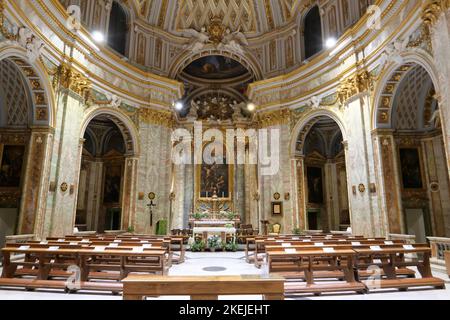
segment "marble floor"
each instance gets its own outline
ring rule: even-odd
[[[243,252],[231,253],[187,253],[186,262],[182,264],[173,266],[170,270],[170,275],[239,275],[241,274],[250,275],[260,274],[265,271],[256,268],[252,265],[245,262],[244,256]],[[447,286],[446,290],[418,289],[412,289],[406,292],[400,292],[396,290],[384,290],[364,295],[352,294],[328,294],[317,297],[313,296],[307,296],[287,297],[287,299],[304,300],[418,300],[450,300],[450,280],[447,275],[443,274],[435,273],[435,277],[441,277],[447,281]],[[66,294],[59,290],[37,290],[32,292],[28,292],[18,289],[4,289],[0,288],[0,300],[121,300],[121,296],[116,296],[109,294],[104,294],[84,292],[73,294]],[[229,296],[220,298],[226,300],[261,300],[261,296]],[[186,296],[178,297],[162,297],[158,299],[171,300],[188,300]]]

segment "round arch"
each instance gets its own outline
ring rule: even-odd
[[[80,132],[80,139],[83,139],[84,135],[89,124],[92,120],[98,116],[106,116],[110,120],[114,122],[122,133],[125,143],[126,151],[127,155],[138,157],[140,154],[139,133],[135,125],[132,121],[126,114],[121,111],[117,109],[113,109],[110,107],[98,107],[91,110],[85,115],[83,120]]]
[[[422,50],[420,51],[401,53],[402,63],[392,63],[387,66],[382,77],[375,87],[372,103],[373,107],[372,112],[371,129],[390,128],[392,120],[392,114],[393,110],[392,105],[399,85],[410,70],[415,66],[419,66],[426,70],[430,77],[438,95],[441,91],[437,69],[432,61],[432,57]]]
[[[242,55],[237,53],[233,53],[223,50],[218,50],[213,48],[210,46],[199,52],[194,53],[190,51],[187,51],[180,56],[173,64],[169,71],[169,78],[176,78],[179,73],[192,62],[200,58],[212,55],[216,55],[225,57],[230,58],[239,62],[240,63],[253,73],[256,80],[260,80],[263,79],[263,74],[262,70],[257,61],[248,55]]]
[[[330,110],[324,109],[319,110],[315,110],[311,111],[299,120],[292,131],[291,139],[290,144],[290,151],[291,157],[295,157],[298,149],[297,144],[300,136],[304,136],[302,137],[305,138],[313,126],[319,121],[324,118],[328,118],[334,120],[341,131],[344,141],[347,141],[347,136],[346,131],[342,121],[338,115],[334,112]],[[300,147],[303,148],[303,145]]]
[[[32,64],[26,54],[26,50],[19,46],[15,45],[11,45],[0,49],[0,61],[8,59],[16,65],[26,80],[25,82],[27,87],[30,91],[32,97],[31,101],[33,110],[33,125],[38,126],[55,128],[56,126],[55,119],[56,105],[54,92],[45,67],[41,61],[38,60]]]

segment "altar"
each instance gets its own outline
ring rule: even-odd
[[[194,221],[193,234],[194,237],[201,234],[203,239],[207,239],[211,236],[216,235],[221,237],[222,243],[226,243],[227,235],[232,235],[235,240],[237,230],[235,226],[235,221],[217,220],[200,220],[198,221]]]

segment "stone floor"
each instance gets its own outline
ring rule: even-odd
[[[242,252],[232,253],[187,253],[187,258],[185,263],[173,266],[170,271],[170,275],[240,275],[261,274],[263,271],[254,267],[253,265],[246,263]],[[446,280],[448,284],[446,290],[432,290],[428,289],[418,290],[416,289],[405,292],[400,292],[396,290],[385,290],[365,295],[349,294],[337,294],[323,295],[319,297],[312,296],[290,297],[286,299],[307,300],[418,300],[450,300],[450,280],[446,275],[435,273],[435,276],[440,277]],[[66,294],[60,291],[54,290],[39,290],[32,292],[28,292],[18,289],[0,289],[0,300],[121,300],[121,296],[114,296],[110,294],[104,294],[84,292],[76,294]],[[260,300],[262,296],[227,296],[220,299],[233,300]],[[188,300],[186,296],[178,297],[163,297],[159,299],[169,300],[173,299],[182,300]]]

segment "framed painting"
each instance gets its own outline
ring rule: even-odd
[[[13,145],[4,145],[3,148],[0,171],[0,187],[5,188],[19,188],[21,184],[22,169],[24,160],[25,152],[25,146]]]
[[[308,202],[312,204],[324,204],[323,183],[323,177],[322,168],[318,167],[307,167],[307,172],[308,194]]]
[[[122,165],[118,165],[114,164],[115,165],[109,165],[105,167],[104,188],[103,203],[108,204],[116,204],[120,203],[121,188],[123,168]]]
[[[275,216],[282,216],[283,214],[283,203],[281,202],[272,202],[272,215]]]
[[[400,148],[399,151],[401,172],[403,188],[406,189],[423,189],[422,173],[419,149],[417,148]]]

